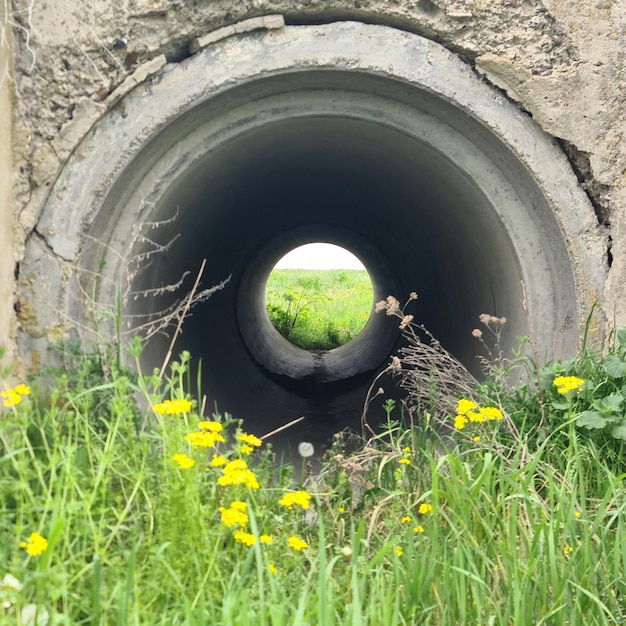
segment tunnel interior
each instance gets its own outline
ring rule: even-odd
[[[202,284],[208,287],[230,277],[227,287],[191,311],[176,349],[189,351],[201,366],[202,390],[217,409],[247,420],[248,428],[260,435],[302,415],[306,420],[283,436],[286,441],[311,441],[321,450],[333,433],[347,427],[359,428],[367,386],[401,343],[397,319],[376,313],[358,338],[324,355],[304,352],[285,341],[271,325],[265,311],[264,294],[266,280],[275,263],[294,246],[319,240],[344,246],[363,261],[372,278],[375,302],[392,294],[403,302],[413,290],[419,295],[409,312],[475,373],[479,345],[470,334],[482,312],[506,316],[514,322],[506,341],[519,331],[518,315],[521,277],[517,256],[503,223],[479,186],[444,154],[404,132],[377,121],[334,115],[309,114],[276,120],[248,129],[198,158],[170,183],[150,219],[166,222],[175,209],[178,218],[158,231],[159,243],[172,245],[137,282],[135,292],[177,283],[185,271],[195,271],[206,258]],[[164,353],[168,338],[152,340],[145,358]],[[150,301],[156,311],[170,304],[166,298]]]
[[[575,346],[579,322],[578,283],[596,284],[595,254],[573,265],[571,247],[593,217],[562,154],[530,120],[476,78],[459,59],[433,42],[385,27],[351,22],[316,26],[286,27],[278,32],[245,34],[218,42],[121,99],[82,142],[56,182],[37,226],[48,248],[80,269],[67,282],[63,265],[46,253],[39,238],[30,239],[24,273],[56,275],[64,288],[28,294],[37,309],[50,318],[50,301],[71,320],[87,316],[82,277],[98,276],[94,300],[120,313],[128,333],[186,297],[204,260],[201,289],[229,280],[223,288],[190,310],[174,349],[189,351],[208,408],[243,419],[247,430],[261,436],[300,416],[305,420],[272,439],[277,448],[310,441],[320,452],[337,430],[359,428],[366,390],[402,342],[397,318],[374,313],[361,333],[351,342],[328,352],[303,351],[282,338],[270,322],[265,306],[265,281],[277,261],[291,249],[309,242],[328,242],[347,248],[363,262],[372,280],[375,302],[392,294],[403,303],[411,292],[419,294],[408,312],[473,372],[478,374],[479,343],[470,335],[482,313],[508,317],[500,347],[507,352],[532,328],[535,341],[548,358]],[[150,337],[141,357],[145,373],[161,365],[172,335],[170,331]],[[398,392],[389,380],[379,403]],[[522,305],[522,281],[525,287],[525,311]]]

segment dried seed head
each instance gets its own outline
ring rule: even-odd
[[[476,329],[472,330],[472,336],[476,338],[478,338],[482,337],[483,332],[479,329]]]
[[[415,316],[411,315],[405,315],[402,319],[401,324],[400,322],[399,328],[402,330],[408,326]]]
[[[418,296],[416,292],[414,291],[409,293],[409,300],[417,300]]]
[[[479,319],[481,323],[487,325],[490,323],[491,319],[492,316],[488,314],[484,313],[479,316]]]

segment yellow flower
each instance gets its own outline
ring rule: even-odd
[[[419,525],[418,525],[413,528],[414,533],[424,533],[424,529],[423,526]]]
[[[568,555],[573,551],[573,547],[569,545],[565,545],[563,549],[563,551],[564,555]]]
[[[262,535],[260,535],[259,540],[261,543],[271,544],[273,541],[272,537],[268,535],[264,534]]]
[[[24,395],[30,395],[31,392],[30,387],[24,384],[18,384],[15,388],[15,392],[23,396]]]
[[[423,503],[419,505],[418,512],[423,515],[427,514],[432,512],[432,505],[427,503]]]
[[[253,545],[256,541],[255,537],[252,534],[239,530],[233,534],[235,541],[236,541],[245,545],[249,547]]]
[[[464,415],[470,411],[478,409],[478,405],[474,402],[468,399],[462,398],[457,403],[456,413],[460,415]]]
[[[503,418],[502,412],[496,407],[491,406],[487,406],[479,409],[479,413],[487,420],[499,420]]]
[[[246,455],[251,454],[253,451],[253,447],[250,446],[246,444],[242,445],[240,450],[241,454]]]
[[[168,399],[160,403],[155,404],[151,407],[154,411],[162,415],[171,415],[185,413],[190,411],[192,406],[190,401],[183,399],[170,400]]]
[[[411,517],[407,515],[407,516],[402,517],[400,521],[403,524],[407,523],[411,521]]]
[[[581,391],[583,384],[584,386],[585,381],[579,377],[571,376],[559,376],[554,379],[552,383],[556,386],[558,394],[565,394],[573,390]]]
[[[240,459],[236,459],[225,464],[222,470],[222,475],[217,480],[218,484],[222,486],[243,484],[244,485],[251,489],[258,489],[259,485],[258,481],[254,473],[247,468],[247,463]]]
[[[479,423],[480,423],[484,422],[486,418],[483,415],[480,411],[471,411],[471,410],[464,414],[464,415],[470,422]]]
[[[16,405],[20,403],[22,399],[21,395],[12,388],[5,391],[0,392],[0,396],[4,399],[4,406],[8,407]]]
[[[581,514],[579,511],[574,511],[574,515],[576,518],[580,518]]]
[[[478,442],[480,442],[480,436],[474,436],[473,439],[473,441]]]
[[[341,514],[345,512],[345,508],[342,506],[341,505],[338,509],[338,513],[340,513]]]
[[[288,547],[289,547],[297,551],[300,551],[308,547],[308,545],[305,541],[300,538],[296,536],[290,536],[287,541]]]
[[[247,506],[245,502],[237,501],[233,501],[229,508],[221,507],[218,509],[221,515],[221,523],[227,527],[238,526],[244,527],[248,521],[248,516],[245,512],[246,506]]]
[[[20,544],[20,547],[26,550],[27,553],[32,556],[38,556],[44,552],[48,546],[48,541],[42,536],[38,533],[34,532],[28,538],[27,542],[22,541]]]
[[[403,465],[410,465],[410,460],[406,458],[403,458],[398,461],[398,462]]]
[[[461,414],[459,414],[455,416],[454,424],[454,428],[460,430],[462,430],[468,422],[468,418]]]
[[[219,422],[213,421],[200,421],[198,424],[198,428],[202,430],[206,430],[211,432],[218,433],[222,431],[223,427]]]
[[[290,509],[295,505],[299,506],[304,509],[308,509],[310,505],[310,501],[311,497],[306,491],[298,491],[294,492],[290,492],[283,495],[277,503]]]
[[[396,546],[395,551],[395,552],[398,557],[402,556],[403,552],[400,546]]]
[[[241,442],[250,445],[250,446],[257,447],[262,445],[262,440],[257,437],[253,435],[244,433],[240,433],[236,438]]]
[[[195,460],[191,459],[186,455],[182,453],[177,453],[172,456],[172,460],[177,463],[180,469],[187,469],[193,467],[195,464]]]
[[[276,567],[271,563],[268,564],[268,569],[271,574],[275,574],[276,572]]]
[[[224,456],[220,455],[214,455],[211,460],[210,462],[210,466],[215,467],[219,467],[224,465],[227,463],[227,459]]]
[[[192,446],[209,448],[215,446],[216,443],[225,441],[224,437],[217,433],[210,431],[195,431],[197,432],[192,432],[186,435],[184,439],[189,442]]]

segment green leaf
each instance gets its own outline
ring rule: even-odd
[[[566,410],[569,408],[569,404],[566,402],[560,402],[554,401],[551,403],[551,407],[556,410]]]
[[[601,429],[611,422],[597,412],[588,410],[579,414],[576,419],[576,425],[580,427],[591,429]]]
[[[610,413],[619,412],[624,400],[623,396],[619,393],[614,393],[606,397],[595,401],[594,400],[593,406],[599,411],[605,413]]]
[[[611,433],[616,439],[620,439],[626,441],[626,424],[623,423],[619,425],[612,429]]]
[[[625,348],[626,350],[626,327],[622,328],[617,331],[617,340],[621,348]]]
[[[603,364],[603,367],[609,377],[613,378],[621,378],[626,377],[626,362],[619,356],[614,354],[606,357]]]

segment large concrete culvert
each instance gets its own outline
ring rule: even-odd
[[[473,367],[476,347],[470,334],[482,312],[507,316],[505,349],[531,330],[546,359],[575,351],[583,323],[605,282],[605,247],[591,206],[559,148],[529,118],[482,81],[464,63],[436,43],[387,27],[354,23],[335,23],[318,26],[296,26],[232,36],[207,46],[182,63],[169,65],[121,99],[78,145],[52,189],[21,268],[22,302],[28,302],[37,324],[21,337],[23,351],[41,349],[53,331],[71,324],[80,335],[91,323],[83,289],[89,276],[100,275],[94,295],[100,306],[115,311],[120,292],[146,293],[177,282],[188,271],[187,291],[204,258],[207,262],[201,283],[207,288],[231,276],[225,288],[194,309],[176,346],[202,361],[203,392],[220,408],[246,420],[248,429],[260,435],[302,414],[308,418],[288,437],[319,442],[338,429],[358,424],[366,387],[394,349],[398,334],[391,318],[375,315],[357,340],[322,356],[291,347],[272,327],[264,311],[264,281],[277,260],[290,249],[311,241],[326,241],[347,247],[364,262],[373,280],[376,301],[392,293],[403,300],[413,289],[420,294],[413,313],[458,357]],[[169,304],[166,295],[124,299],[122,318],[135,321]],[[148,249],[136,242],[138,230],[168,247],[140,272],[128,271],[129,259]],[[170,338],[156,336],[143,354],[146,371],[161,363]],[[527,290],[530,330],[522,308],[521,281]]]

